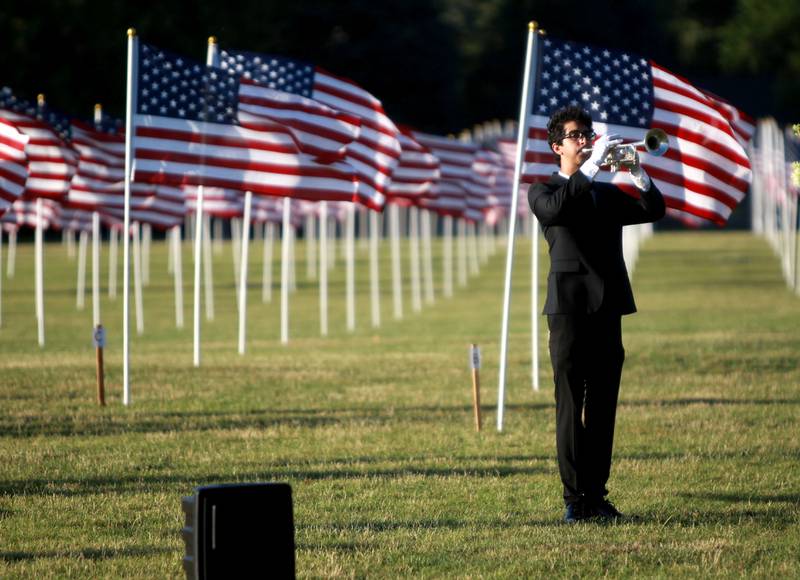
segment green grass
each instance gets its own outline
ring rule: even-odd
[[[639,313],[625,319],[626,361],[619,412],[610,499],[634,518],[620,524],[564,526],[554,445],[554,408],[543,318],[541,393],[530,388],[529,244],[519,242],[512,308],[505,431],[494,430],[504,256],[500,252],[454,296],[412,315],[406,287],[405,319],[393,320],[386,243],[382,268],[383,324],[379,330],[370,329],[366,252],[359,251],[357,331],[345,332],[343,262],[331,273],[331,336],[319,337],[317,283],[305,279],[305,264],[297,263],[298,292],[292,296],[290,344],[280,345],[278,295],[270,305],[260,303],[260,251],[253,249],[247,354],[237,355],[237,320],[229,249],[217,257],[216,320],[203,323],[202,368],[192,368],[190,247],[185,253],[186,329],[175,330],[171,287],[163,245],[154,244],[151,287],[145,289],[145,332],[131,344],[132,406],[121,406],[121,300],[102,299],[109,340],[107,352],[108,407],[96,406],[90,301],[83,313],[75,310],[75,266],[59,243],[46,247],[46,348],[36,346],[31,245],[19,246],[15,279],[3,279],[3,321],[0,344],[0,577],[181,577],[180,499],[199,485],[227,482],[288,481],[293,487],[299,577],[372,577],[700,576],[797,577],[800,573],[800,486],[798,422],[800,403],[800,300],[784,288],[778,262],[766,243],[745,233],[659,233],[643,247],[634,277]],[[481,344],[485,430],[477,434],[472,423],[468,344]]]

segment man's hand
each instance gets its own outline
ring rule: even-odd
[[[632,182],[641,191],[647,191],[650,187],[650,178],[641,165],[638,150],[634,156],[634,160],[627,164]]]
[[[602,136],[595,141],[592,147],[592,153],[587,161],[592,163],[598,167],[602,165],[610,149],[616,145],[620,144],[622,140],[619,135],[613,134],[608,134]]]
[[[603,163],[610,149],[623,141],[617,134],[609,134],[601,137],[594,142],[592,147],[592,151],[588,159],[582,163],[580,170],[585,176],[592,180],[598,172],[600,167]]]

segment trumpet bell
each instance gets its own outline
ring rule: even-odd
[[[656,128],[647,131],[644,140],[644,146],[648,153],[657,156],[662,156],[669,148],[668,137],[664,130]]]

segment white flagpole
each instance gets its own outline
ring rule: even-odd
[[[142,335],[144,331],[144,322],[142,292],[142,255],[140,227],[139,221],[133,223],[133,246],[134,278],[135,308],[137,335]]]
[[[195,367],[200,367],[200,341],[201,319],[200,313],[201,305],[201,277],[203,250],[203,237],[202,233],[203,227],[203,216],[204,195],[203,191],[204,187],[201,184],[197,189],[197,197],[194,232],[195,236],[194,261],[194,292],[193,315],[193,363]],[[206,296],[206,302],[208,308],[208,296]],[[205,268],[208,269],[208,263]]]
[[[443,260],[443,295],[448,298],[453,296],[453,262],[452,225],[453,218],[449,215],[445,215],[443,221],[444,237]]]
[[[81,229],[80,234],[79,251],[78,258],[76,302],[77,309],[82,311],[85,306],[85,286],[86,264],[88,240],[88,232]]]
[[[368,222],[367,224],[368,215],[375,212],[363,207],[358,209],[359,227],[358,237],[359,241],[359,246],[362,251],[368,248]]]
[[[316,277],[317,264],[316,251],[316,239],[315,224],[316,220],[313,213],[309,212],[306,216],[305,221],[306,260],[306,276],[308,280],[314,280]]]
[[[182,259],[181,226],[177,225],[172,228],[172,258],[175,296],[175,314],[176,328],[182,329],[184,327],[183,304],[183,292]]]
[[[273,253],[274,231],[274,224],[268,221],[265,225],[265,230],[263,244],[263,258],[262,281],[262,302],[265,303],[271,302],[272,298],[272,271]]]
[[[195,240],[195,235],[194,231],[195,227],[196,214],[192,213],[187,213],[184,218],[184,228],[185,234],[184,236],[185,240]]]
[[[66,242],[67,250],[67,255],[69,259],[74,259],[75,255],[75,245],[74,230],[64,230],[63,235]]]
[[[467,284],[467,254],[466,231],[466,220],[462,217],[457,219],[456,225],[457,229],[457,261],[458,287],[465,287]]]
[[[467,232],[467,245],[469,261],[469,274],[473,276],[480,274],[480,268],[477,244],[477,222],[471,222],[466,224]]]
[[[241,265],[240,261],[241,253],[242,223],[239,218],[233,218],[230,220],[231,226],[231,243],[232,259],[236,292],[237,298],[240,284],[240,279]]]
[[[93,240],[92,255],[92,291],[93,313],[93,327],[96,328],[100,323],[100,247],[101,241],[100,218],[99,213],[95,211],[92,216],[93,233],[92,236]]]
[[[289,287],[290,293],[294,293],[297,289],[296,280],[296,270],[295,266],[296,260],[295,246],[296,238],[296,233],[294,225],[292,224],[289,230]]]
[[[44,326],[43,276],[43,217],[42,198],[36,198],[36,213],[37,217],[35,235],[35,272],[36,294],[36,309],[38,328],[38,342],[40,347],[43,347],[45,343]]]
[[[417,313],[422,310],[421,280],[419,250],[419,212],[416,206],[409,207],[409,230],[410,252],[411,288],[412,310]]]
[[[173,233],[172,228],[165,233],[165,241],[167,250],[167,274],[174,274],[174,252],[172,248],[173,238]]]
[[[325,217],[328,221],[328,226],[327,231],[329,236],[328,241],[328,253],[329,251],[327,262],[329,270],[333,270],[337,261],[336,255],[337,237],[337,223],[335,217],[331,216]]]
[[[490,255],[487,231],[487,224],[485,220],[480,223],[478,235],[479,237],[478,249],[479,247],[480,264],[487,265]]]
[[[201,224],[194,229],[201,230],[202,251],[203,253],[202,259],[204,282],[204,292],[205,300],[206,320],[214,320],[215,316],[214,297],[213,270],[212,242],[211,238],[210,215],[204,214],[201,220]]]
[[[282,223],[281,270],[281,343],[287,344],[289,340],[289,300],[290,250],[289,246],[290,242],[291,214],[291,198],[285,197],[283,201],[283,219]]]
[[[400,244],[399,207],[393,204],[389,206],[391,255],[392,263],[393,296],[394,312],[394,319],[403,319],[403,309],[402,290]]]
[[[123,259],[123,405],[129,405],[131,401],[129,374],[129,310],[130,298],[129,294],[130,254],[130,206],[131,184],[133,173],[134,113],[136,109],[136,91],[138,60],[138,40],[135,29],[131,28],[127,31],[128,39],[127,85],[126,108],[125,161],[124,192]]]
[[[150,282],[150,252],[152,237],[152,229],[151,224],[147,223],[141,225],[142,258],[142,282],[144,286],[149,286]]]
[[[92,254],[92,290],[93,312],[93,327],[96,329],[100,322],[100,251],[102,240],[100,225],[100,217],[99,212],[95,211],[92,214],[92,239],[93,243]],[[95,104],[94,111],[94,121],[97,127],[102,123],[102,106],[99,104]]]
[[[535,61],[534,57],[536,46],[537,26],[536,22],[530,22],[528,34],[523,85],[523,92],[521,98],[517,142],[517,147],[511,204],[509,214],[509,226],[507,244],[507,249],[501,335],[501,349],[500,353],[497,413],[497,430],[502,432],[504,416],[504,400],[506,376],[507,350],[509,316],[511,292],[511,280],[514,252],[514,243],[519,192],[519,187],[529,123],[529,113],[531,109],[533,97],[532,84],[535,79]],[[538,224],[534,219],[533,230],[538,232]]]
[[[337,212],[337,222],[340,241],[339,249],[342,260],[346,261],[347,253],[347,209],[345,208],[343,219],[344,220],[338,219],[342,214],[340,205],[339,212]]]
[[[320,226],[319,237],[320,242],[319,255],[320,265],[319,269],[320,315],[320,328],[321,336],[327,336],[328,332],[328,262],[329,258],[328,241],[329,243],[328,232],[327,201],[321,201],[319,208],[319,222]]]
[[[7,270],[7,278],[12,279],[14,278],[15,270],[15,261],[17,241],[17,228],[12,228],[8,233],[8,247]]]
[[[2,326],[2,275],[0,275],[0,329]],[[3,235],[3,231],[1,226],[0,229],[0,272],[2,272],[2,255]]]
[[[380,327],[380,302],[379,279],[379,240],[380,236],[379,227],[379,214],[375,211],[369,211],[370,222],[369,235],[370,271],[371,304],[372,308],[371,317],[373,329]]]
[[[43,203],[41,198],[37,198],[37,231],[36,240],[38,244],[38,252],[36,257],[38,264],[37,277],[38,287],[37,304],[39,308],[39,335],[39,342],[40,346],[44,346],[44,324],[43,273],[44,264],[43,249]],[[43,94],[39,94],[37,98],[38,108],[41,111],[45,105],[45,98]]]
[[[536,391],[540,390],[539,371],[539,302],[538,293],[539,251],[539,228],[538,223],[534,216],[530,234],[531,236],[531,251],[532,255],[531,274],[531,326],[532,330],[531,335],[532,379],[532,388]]]
[[[346,310],[347,328],[349,332],[355,330],[356,321],[355,318],[355,217],[356,211],[355,204],[351,203],[347,206],[346,223]]]
[[[421,215],[422,223],[421,227],[422,231],[423,249],[423,273],[425,300],[427,304],[433,304],[435,300],[433,273],[433,268],[431,230],[431,213],[427,210],[422,210]]]
[[[247,190],[245,194],[244,215],[241,230],[241,258],[240,263],[241,269],[239,285],[239,336],[238,351],[241,356],[245,353],[246,329],[246,319],[247,281],[249,250],[249,240],[252,198],[252,193]]]
[[[208,254],[203,255],[205,238],[210,234],[204,232],[204,185],[198,185],[197,193],[196,209],[194,219],[195,250],[194,255],[194,293],[193,316],[193,365],[199,368],[201,359],[200,352],[200,343],[201,321],[200,313],[201,303],[201,276],[203,257],[206,257],[206,313],[208,319],[213,319],[213,304],[212,307],[208,293],[208,281],[210,269],[210,262],[207,258]],[[212,36],[208,40],[207,57],[207,64],[212,64],[217,40]],[[209,308],[212,310],[209,317]]]
[[[119,233],[117,228],[111,227],[109,230],[109,239],[110,243],[109,254],[108,292],[109,298],[116,298],[117,292],[117,265],[118,243],[118,237]]]
[[[209,224],[213,223],[212,249],[214,255],[220,255],[222,254],[224,238],[224,223],[222,218],[216,218]]]

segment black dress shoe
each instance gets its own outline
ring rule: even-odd
[[[602,519],[613,520],[621,519],[625,517],[611,502],[605,499],[602,499],[593,503],[592,508],[594,515]]]
[[[566,504],[566,509],[564,518],[564,522],[570,524],[585,520],[592,516],[592,514],[585,502],[579,499],[578,501],[572,502]]]

